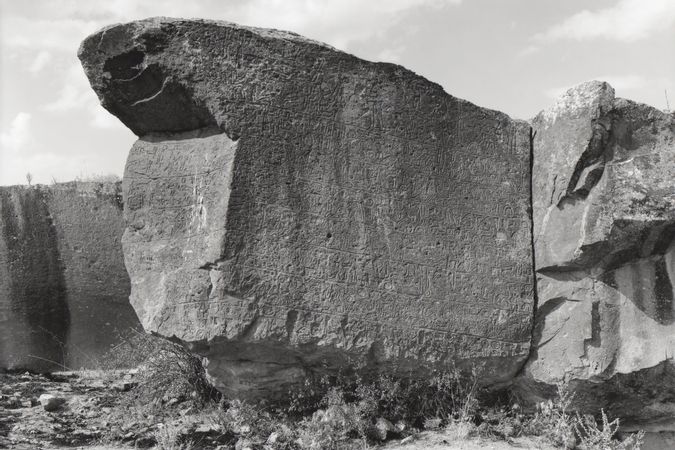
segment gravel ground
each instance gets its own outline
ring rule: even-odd
[[[56,449],[118,450],[132,448],[150,448],[156,445],[153,435],[161,427],[167,425],[180,428],[199,444],[194,449],[234,449],[236,440],[216,432],[205,423],[206,412],[192,408],[189,403],[176,399],[164,399],[162,404],[146,409],[123,402],[137,385],[136,370],[107,372],[97,371],[64,372],[47,375],[0,373],[0,448],[35,450]],[[403,439],[390,440],[380,448],[391,450],[468,450],[489,449],[493,450],[532,449],[551,450],[555,447],[536,437],[519,437],[506,442],[467,437],[467,429],[449,428],[440,431],[425,431]],[[644,450],[674,448],[675,438],[670,434],[649,433]],[[64,399],[65,403],[55,411],[47,412],[39,399],[45,393]]]

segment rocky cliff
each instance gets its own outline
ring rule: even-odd
[[[441,87],[399,66],[365,61],[288,32],[248,28],[222,22],[173,20],[160,18],[109,27],[85,39],[78,53],[93,88],[104,106],[140,137],[129,154],[124,179],[125,213],[128,224],[122,245],[131,279],[131,301],[146,330],[178,339],[208,358],[208,371],[222,391],[246,397],[283,391],[286,384],[303,381],[310,371],[337,369],[349,361],[367,368],[421,369],[450,364],[486,364],[485,382],[510,380],[528,356],[533,303],[532,263],[529,213],[530,125],[448,95]]]
[[[538,302],[533,339],[533,355],[525,369],[525,379],[541,388],[562,381],[569,381],[580,394],[577,399],[589,409],[608,408],[611,414],[642,420],[671,420],[675,415],[675,366],[672,361],[675,350],[675,117],[651,107],[615,97],[612,87],[603,82],[589,82],[571,89],[551,108],[539,114],[533,121],[534,138],[533,200]]]
[[[139,323],[128,302],[129,280],[124,266],[120,240],[124,229],[120,183],[86,183],[76,182],[46,186],[24,187],[0,187],[0,368],[43,370],[52,370],[67,367],[97,367],[103,354],[132,328],[138,328]]]

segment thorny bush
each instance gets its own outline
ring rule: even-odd
[[[201,360],[184,347],[171,341],[142,332],[135,331],[109,352],[106,361],[106,368],[111,369],[122,367],[139,367],[138,387],[134,391],[137,399],[144,403],[165,401],[172,399],[183,400],[188,399],[198,406],[204,406],[214,400],[218,400],[221,394],[208,382],[203,365]]]

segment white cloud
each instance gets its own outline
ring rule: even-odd
[[[4,156],[6,155],[2,154],[2,165],[0,168],[0,185],[5,185],[26,184],[26,173],[31,173],[33,184],[50,184],[55,178],[59,181],[69,181],[86,172],[87,159],[80,155],[62,155],[51,152],[41,152],[29,155],[15,154]]]
[[[620,0],[617,4],[611,7],[594,11],[584,10],[555,25],[544,32],[535,36],[535,39],[544,41],[571,40],[584,40],[602,38],[624,42],[631,42],[646,38],[654,34],[668,29],[675,24],[675,0]]]
[[[2,44],[7,47],[32,51],[42,51],[47,50],[67,52],[75,54],[81,40],[101,27],[101,23],[96,21],[87,21],[76,19],[44,19],[16,16],[4,16],[2,20]]]
[[[400,56],[403,52],[406,46],[400,45],[395,47],[383,49],[373,60],[392,63],[398,63],[400,60]]]
[[[62,87],[58,93],[57,98],[41,107],[43,111],[55,113],[65,113],[79,110],[86,111],[90,116],[89,124],[97,128],[109,129],[120,128],[124,128],[120,121],[104,109],[100,104],[99,100],[94,92],[91,88],[81,66],[78,62],[73,62],[70,67],[65,73],[63,81],[61,83]]]
[[[406,13],[416,8],[441,8],[447,5],[458,5],[462,0],[372,0],[365,2],[358,0],[326,1],[288,0],[256,0],[244,4],[235,14],[242,23],[258,26],[288,29],[326,42],[340,49],[347,49],[351,42],[365,40],[372,37],[381,36],[391,27],[400,21]]]
[[[603,75],[593,78],[595,79],[608,82],[611,85],[617,90],[632,90],[639,89],[644,87],[648,85],[648,81],[645,77],[638,75]]]
[[[399,22],[405,13],[416,8],[441,8],[447,5],[459,5],[462,0],[351,0],[332,1],[320,0],[253,0],[245,2],[226,2],[214,0],[207,0],[200,2],[186,2],[182,0],[164,0],[149,2],[140,2],[133,0],[82,1],[66,0],[52,0],[43,4],[41,10],[35,12],[38,17],[7,16],[2,19],[4,45],[42,50],[47,49],[75,52],[80,42],[88,35],[107,24],[159,15],[190,18],[199,17],[232,21],[247,25],[285,29],[297,32],[326,42],[344,50],[349,43],[380,35],[393,25]]]
[[[0,133],[0,144],[2,147],[2,154],[17,152],[24,146],[30,137],[29,132],[31,117],[30,113],[20,112],[14,118],[9,126],[9,129],[5,132]]]
[[[96,101],[96,103],[88,105],[88,111],[91,115],[90,125],[96,128],[105,129],[124,129],[125,127],[118,119],[106,110]]]
[[[52,60],[52,56],[50,52],[44,50],[39,52],[33,60],[28,68],[28,71],[35,74],[43,70]]]
[[[65,84],[62,88],[57,99],[43,106],[43,110],[51,112],[66,112],[85,107],[91,97],[88,92],[84,91],[75,85]]]
[[[23,181],[19,177],[20,182],[25,182],[25,172],[18,171],[15,162],[20,159],[24,149],[30,138],[30,132],[31,114],[24,112],[20,112],[12,120],[7,130],[0,133],[0,184],[6,184],[9,182],[16,182],[18,176],[23,177]]]
[[[528,45],[517,53],[516,56],[519,57],[525,57],[538,52],[540,49],[540,47],[536,45]]]
[[[20,112],[12,120],[7,130],[0,133],[0,185],[26,184],[26,173],[31,173],[33,183],[50,183],[54,177],[58,177],[61,181],[73,179],[86,171],[87,158],[81,155],[61,155],[51,151],[41,151],[30,148],[34,143],[31,137],[32,114]]]
[[[98,103],[98,99],[89,85],[83,70],[78,62],[73,61],[68,69],[62,74],[61,89],[59,90],[57,98],[42,106],[42,110],[50,112],[66,112],[78,109],[84,109],[94,100]]]

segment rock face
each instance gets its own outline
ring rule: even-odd
[[[533,355],[525,368],[525,377],[540,387],[564,380],[571,381],[577,391],[593,394],[576,396],[590,409],[609,408],[611,413],[629,419],[654,420],[675,416],[675,367],[673,363],[675,346],[675,117],[654,108],[615,97],[613,89],[606,83],[588,82],[570,90],[550,109],[539,114],[532,123],[535,132],[533,180],[534,234],[538,301],[533,340]]]
[[[96,368],[103,354],[132,328],[139,328],[139,323],[128,301],[129,279],[124,266],[120,240],[124,228],[119,183],[64,183],[51,186],[19,187],[0,187],[0,369],[61,370],[63,365],[75,368]]]
[[[291,33],[242,27],[222,22],[150,19],[106,28],[83,41],[79,55],[92,86],[104,106],[140,137],[129,154],[124,180],[125,212],[128,223],[123,242],[126,265],[131,277],[131,301],[146,330],[183,341],[208,358],[208,372],[227,394],[251,396],[303,380],[309,370],[334,368],[350,358],[369,367],[420,368],[442,364],[486,362],[486,382],[506,380],[515,373],[528,355],[533,304],[529,215],[530,131],[528,124],[450,96],[440,87],[396,65],[367,62]]]

